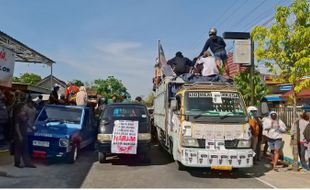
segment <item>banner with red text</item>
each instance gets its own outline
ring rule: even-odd
[[[116,120],[114,123],[113,133],[112,137],[111,148],[111,153],[124,154],[137,154],[138,136],[138,125],[139,125],[138,121],[122,120]]]
[[[15,54],[11,51],[1,46],[0,47],[0,86],[12,87],[13,74],[14,72],[15,58]]]

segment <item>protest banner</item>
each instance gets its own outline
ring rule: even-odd
[[[116,120],[114,123],[111,148],[111,153],[122,154],[137,154],[138,131],[138,121],[122,120]]]
[[[15,58],[15,54],[11,51],[5,48],[0,46],[0,86],[11,87],[12,85],[13,74],[14,70]]]

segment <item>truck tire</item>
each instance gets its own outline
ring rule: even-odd
[[[144,163],[150,163],[151,161],[150,152],[145,152],[147,153],[142,153],[140,156],[141,161]]]
[[[103,153],[102,152],[98,152],[98,159],[99,163],[102,163],[100,164],[105,163],[106,163],[106,155]]]
[[[175,162],[177,166],[179,171],[183,171],[186,170],[186,166],[184,166],[181,162],[176,160]]]
[[[76,159],[77,160],[79,152],[79,148],[78,144],[74,144],[72,147],[72,151],[68,153],[67,160],[67,162],[71,164],[75,163]]]

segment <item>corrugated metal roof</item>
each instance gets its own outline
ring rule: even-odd
[[[15,61],[20,62],[24,62],[39,63],[46,64],[50,66],[55,62],[47,57],[29,47],[10,36],[1,31],[0,32],[0,46],[4,47],[12,51],[16,54]]]

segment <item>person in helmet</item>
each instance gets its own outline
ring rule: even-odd
[[[260,145],[259,141],[261,140],[262,132],[262,127],[261,122],[257,116],[257,113],[258,109],[254,106],[249,106],[247,109],[247,111],[249,115],[249,124],[251,128],[252,138],[252,143],[251,141],[253,151],[256,153],[255,158],[254,156],[254,161],[258,161],[259,160],[260,150]]]
[[[199,57],[203,55],[203,53],[209,49],[209,47],[216,58],[217,64],[218,65],[222,64],[221,63],[220,64],[221,60],[224,67],[224,71],[226,76],[230,77],[229,70],[229,69],[226,63],[227,61],[227,54],[225,49],[226,45],[222,37],[218,36],[217,37],[217,32],[216,28],[212,27],[209,31],[209,37],[204,46],[200,54],[199,53]]]

